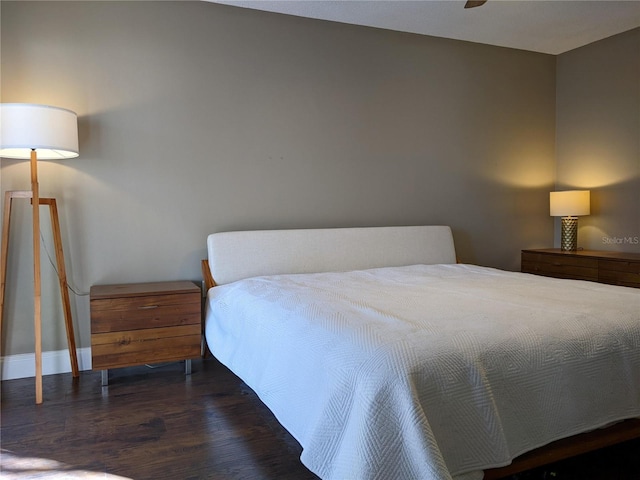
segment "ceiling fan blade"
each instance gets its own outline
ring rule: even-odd
[[[477,7],[482,5],[486,3],[487,0],[481,0],[477,1],[467,1],[464,7],[465,9]]]

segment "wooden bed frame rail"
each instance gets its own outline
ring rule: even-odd
[[[559,440],[519,456],[509,465],[503,467],[485,470],[484,480],[494,480],[499,479],[552,463],[630,440],[640,438],[640,419],[629,419],[611,426]]]
[[[202,259],[201,266],[204,284],[207,291],[217,285],[211,273],[208,260]]]

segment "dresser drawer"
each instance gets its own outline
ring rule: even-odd
[[[558,278],[577,279],[598,281],[598,260],[593,258],[571,256],[560,254],[556,255],[552,254],[542,253],[522,252],[521,263],[521,272],[530,273]]]
[[[534,250],[523,250],[521,254],[521,272],[554,277],[571,279],[586,280],[615,285],[640,288],[640,253],[633,253],[586,250],[581,250],[573,252],[563,251],[559,249],[538,249]]]
[[[599,270],[598,281],[602,283],[640,288],[640,262],[636,262],[619,260],[599,260]]]

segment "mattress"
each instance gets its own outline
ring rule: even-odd
[[[455,265],[417,265],[335,273],[280,275],[249,278],[211,289],[208,293],[205,331],[208,345],[213,354],[252,388],[303,448],[301,461],[322,479],[482,479],[482,470],[505,465],[518,455],[552,441],[640,415],[640,290],[579,281],[568,281],[461,264]]]

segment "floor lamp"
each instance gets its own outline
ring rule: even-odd
[[[5,199],[2,240],[2,254],[0,304],[0,334],[2,330],[2,323],[8,254],[9,232],[11,205],[13,198],[31,198],[33,227],[34,299],[35,375],[36,404],[42,403],[42,348],[40,250],[40,227],[39,206],[45,204],[50,206],[58,269],[73,376],[78,377],[78,370],[74,336],[69,302],[57,211],[55,199],[47,198],[40,198],[37,173],[37,160],[55,160],[78,157],[77,115],[69,110],[43,105],[6,103],[0,105],[0,157],[15,159],[30,159],[31,191],[6,192]]]

